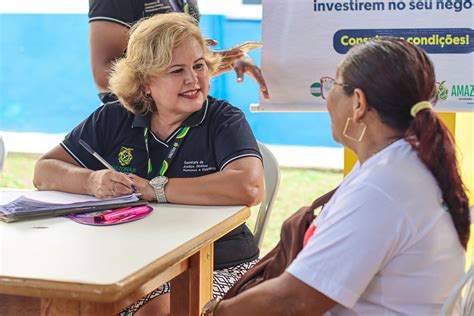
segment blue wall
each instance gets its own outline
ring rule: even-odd
[[[89,60],[88,23],[87,14],[0,14],[0,130],[7,131],[55,133],[66,133],[96,108],[99,104],[91,73]],[[337,146],[332,140],[328,113],[249,113],[249,103],[258,103],[258,87],[249,77],[241,84],[236,84],[234,72],[212,79],[211,94],[219,98],[226,99],[244,111],[258,139],[265,143],[284,145]],[[211,37],[219,41],[218,48],[229,47],[244,41],[261,40],[261,21],[229,20],[222,16],[214,15],[202,16],[201,26],[206,37]],[[259,52],[251,52],[251,56],[259,63]]]

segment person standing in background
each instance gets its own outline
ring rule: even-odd
[[[115,96],[109,92],[108,81],[112,63],[123,55],[126,49],[129,38],[128,29],[139,20],[143,18],[170,12],[183,12],[191,15],[199,22],[200,15],[197,0],[89,0],[90,44],[91,62],[93,77],[101,99],[104,103],[116,100]],[[217,52],[221,57],[222,62],[220,68],[215,72],[214,77],[228,71],[234,69],[237,75],[237,82],[242,82],[244,73],[248,74],[258,83],[263,97],[268,99],[269,95],[266,84],[260,69],[256,65],[250,57],[241,50],[235,48]],[[218,44],[212,40],[207,40],[208,45],[212,46]]]

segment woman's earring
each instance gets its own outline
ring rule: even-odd
[[[347,138],[356,142],[361,142],[365,134],[367,126],[365,123],[355,123],[353,119],[349,117],[350,118],[347,118],[345,126],[343,132],[343,136]],[[354,134],[359,135],[357,136],[351,136]]]

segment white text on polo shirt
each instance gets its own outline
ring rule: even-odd
[[[215,171],[217,167],[211,166],[211,168],[208,164],[201,160],[200,161],[194,160],[196,161],[184,161],[183,172],[198,172]]]

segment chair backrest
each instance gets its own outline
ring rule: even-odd
[[[469,270],[454,287],[445,303],[443,305],[441,312],[441,316],[452,316],[454,311],[456,311],[458,306],[461,316],[470,316],[474,315],[474,264]]]
[[[2,170],[6,156],[6,150],[1,134],[0,136],[0,171]]]
[[[264,199],[261,204],[258,213],[257,219],[255,224],[254,233],[259,249],[263,242],[264,235],[275,199],[278,190],[280,179],[280,172],[278,162],[270,150],[262,143],[258,142],[259,148],[263,158],[264,169],[265,195]]]

